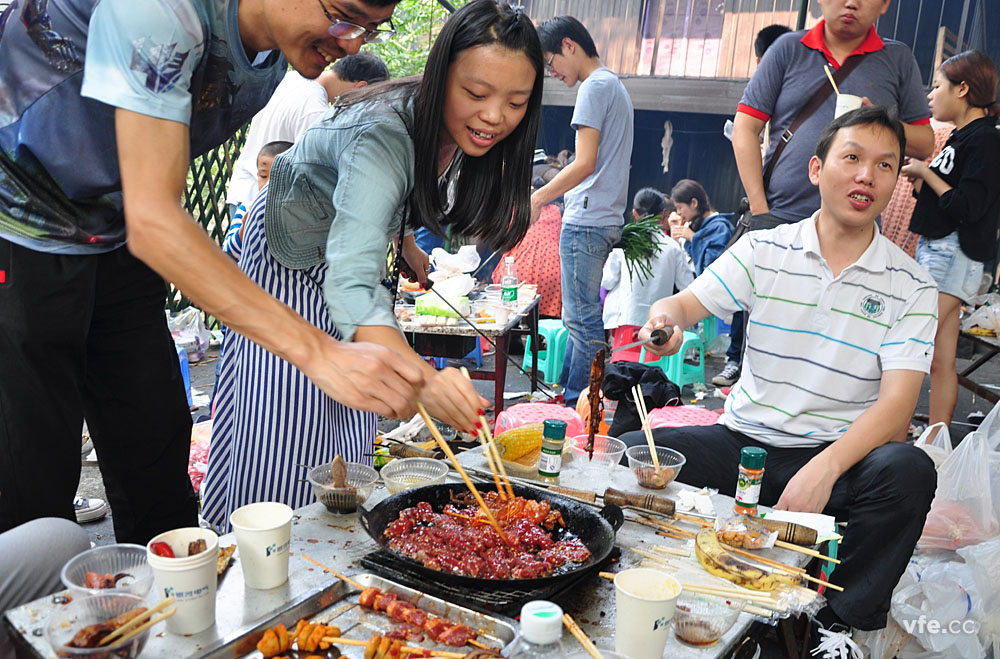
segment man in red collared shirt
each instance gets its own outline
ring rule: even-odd
[[[935,141],[929,123],[930,116],[917,63],[908,47],[900,42],[880,39],[874,27],[875,22],[888,8],[890,0],[821,0],[823,18],[812,30],[784,34],[769,48],[747,86],[737,112],[732,139],[739,172],[754,216],[750,229],[766,228],[808,217],[820,206],[818,189],[808,183],[808,163],[823,127],[834,118],[835,93],[797,130],[776,163],[768,187],[764,189],[763,172],[784,132],[792,123],[819,86],[830,84],[824,72],[826,63],[837,70],[848,58],[864,55],[864,59],[841,85],[841,92],[863,97],[865,102],[895,109],[905,126],[908,156],[924,159],[931,153]],[[758,137],[770,119],[770,146],[762,164]]]

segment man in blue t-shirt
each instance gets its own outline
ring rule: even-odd
[[[389,414],[405,412],[420,375],[377,346],[339,344],[252,284],[181,207],[190,160],[227,140],[264,105],[290,64],[305,77],[314,78],[333,60],[392,35],[390,18],[398,0],[159,0],[14,0],[0,15],[0,309],[0,484],[0,532],[42,515],[74,519],[73,500],[79,478],[80,429],[86,416],[114,515],[116,540],[142,543],[163,530],[197,524],[197,502],[186,473],[191,425],[176,355],[164,319],[165,278],[223,322],[292,362],[331,396],[351,406]]]
[[[769,181],[765,184],[764,173],[785,133],[820,86],[830,86],[823,69],[827,64],[835,71],[854,57],[864,58],[839,86],[841,92],[862,97],[864,103],[883,106],[895,110],[904,123],[907,141],[907,155],[923,159],[933,151],[934,139],[929,124],[929,111],[917,63],[906,44],[880,38],[874,27],[876,20],[887,11],[890,0],[822,0],[822,18],[811,30],[783,34],[766,51],[746,88],[735,118],[732,141],[739,172],[752,212],[751,229],[767,228],[808,217],[820,207],[819,192],[808,181],[808,164],[822,129],[833,119],[836,100],[834,93],[796,130],[777,160]],[[759,136],[769,120],[770,146],[762,163]]]
[[[549,73],[569,86],[580,84],[571,124],[576,132],[576,159],[564,168],[546,185],[533,193],[531,199],[533,220],[537,219],[542,206],[565,194],[565,208],[560,238],[562,318],[569,335],[560,383],[565,387],[566,404],[574,404],[583,389],[588,386],[590,366],[597,351],[605,342],[600,296],[600,284],[604,264],[612,248],[620,239],[627,203],[628,178],[633,139],[633,105],[619,78],[602,64],[590,34],[578,20],[569,16],[559,16],[543,22],[538,29]]]

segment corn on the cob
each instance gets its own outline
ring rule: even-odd
[[[502,458],[509,461],[515,460],[531,452],[540,448],[542,441],[543,423],[533,423],[505,431],[495,437],[495,442]]]

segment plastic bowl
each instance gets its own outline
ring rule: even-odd
[[[374,489],[375,484],[378,479],[378,473],[371,467],[358,463],[348,462],[347,467],[347,487],[341,488],[333,488],[330,463],[326,463],[316,466],[309,471],[307,478],[312,486],[314,495],[330,512],[341,514],[352,513],[370,497]]]
[[[590,463],[612,466],[620,462],[627,446],[623,441],[604,435],[595,435],[593,457]],[[572,441],[572,451],[575,457],[587,460],[588,456],[586,448],[588,436],[585,434],[574,437]]]
[[[648,445],[636,445],[627,449],[626,454],[628,465],[635,475],[640,486],[650,489],[663,489],[677,477],[686,461],[685,456],[679,452],[669,448],[656,446],[656,452],[659,464],[659,469],[654,464]]]
[[[152,571],[146,560],[146,547],[134,544],[114,544],[94,548],[80,553],[65,564],[60,575],[62,582],[69,590],[74,598],[110,593],[130,593],[144,598],[150,591],[153,583]],[[93,572],[103,575],[108,574],[115,576],[120,574],[129,575],[118,580],[113,589],[87,588],[85,579],[87,572]]]
[[[65,605],[59,606],[50,616],[45,628],[45,637],[58,657],[86,657],[90,659],[130,659],[139,655],[146,643],[151,629],[147,629],[137,636],[124,643],[113,643],[109,646],[97,648],[77,648],[64,645],[71,641],[76,633],[87,626],[108,620],[137,607],[147,606],[143,598],[130,594],[119,592],[88,596],[77,598]]]
[[[432,458],[414,457],[410,458],[395,459],[381,469],[381,476],[388,491],[393,494],[421,487],[443,483],[450,467],[445,462]]]
[[[706,646],[717,642],[735,623],[744,605],[744,601],[687,592],[682,592],[677,601],[673,620],[675,637],[688,644],[698,646]]]

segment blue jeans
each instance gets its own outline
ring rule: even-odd
[[[560,238],[561,285],[562,291],[562,320],[569,334],[560,382],[565,388],[564,396],[567,404],[572,405],[589,382],[590,367],[596,353],[605,343],[600,296],[600,286],[604,264],[612,248],[621,237],[622,226],[590,227],[563,223]]]
[[[745,326],[745,311],[741,311],[733,313],[730,329],[730,345],[726,353],[727,363],[734,363],[741,366],[743,349]]]

